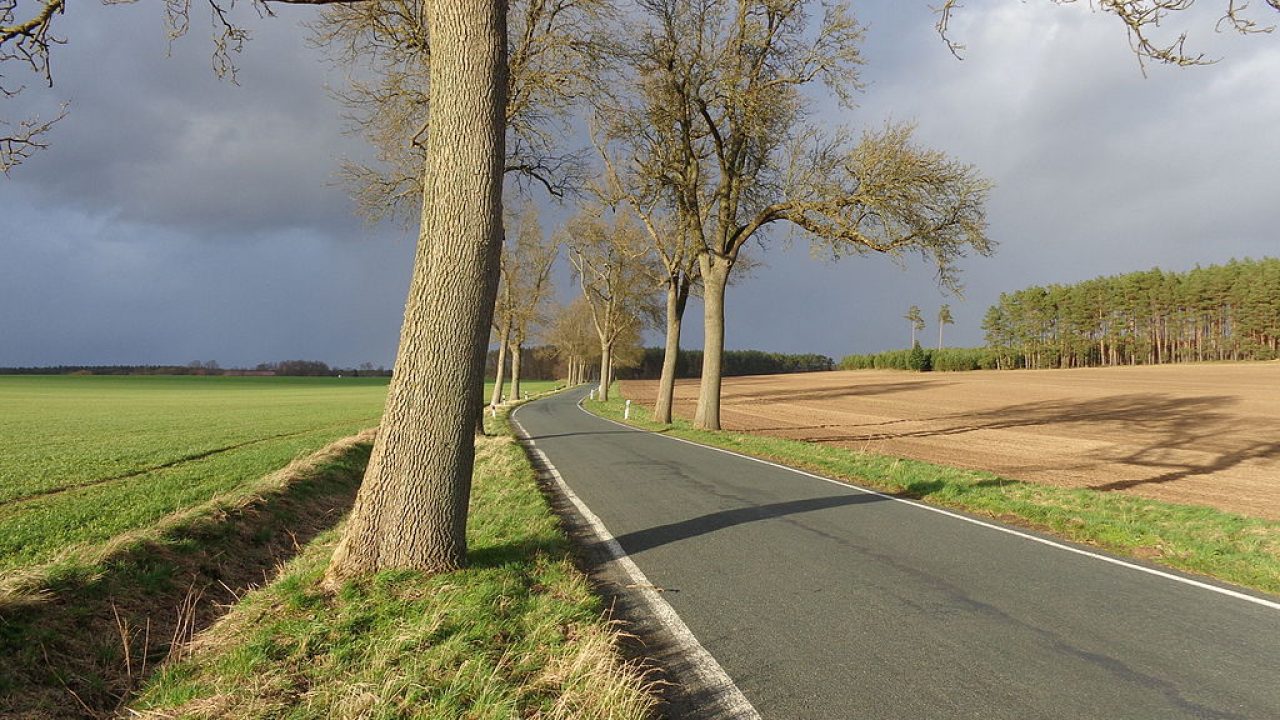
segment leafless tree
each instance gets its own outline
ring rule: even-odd
[[[421,191],[431,95],[428,74],[432,53],[423,19],[427,5],[421,0],[369,0],[359,3],[330,6],[312,26],[312,40],[365,78],[336,93],[349,112],[349,129],[366,137],[377,151],[377,164],[346,163],[342,172],[353,189],[361,212],[373,220],[392,214],[412,219]],[[558,198],[580,186],[584,176],[583,153],[563,147],[571,111],[588,92],[599,73],[598,27],[608,7],[607,0],[514,0],[510,3],[508,45],[510,71],[506,119],[508,130],[505,170],[519,185],[536,184]]]
[[[689,297],[699,282],[698,243],[701,226],[707,219],[697,211],[710,205],[682,201],[682,171],[697,167],[696,142],[684,142],[680,136],[681,126],[672,121],[671,96],[659,87],[639,85],[634,94],[623,97],[602,94],[597,100],[597,125],[605,129],[598,138],[593,132],[593,140],[604,167],[603,177],[596,188],[596,195],[610,205],[627,204],[643,224],[666,296],[664,357],[653,419],[666,424],[671,422],[675,375],[685,310]],[[624,50],[623,57],[643,56],[643,50]]]
[[[701,427],[718,428],[726,285],[747,241],[764,238],[765,228],[783,221],[833,257],[873,251],[896,255],[915,251],[935,261],[942,282],[955,283],[954,260],[968,249],[989,253],[982,208],[988,186],[973,169],[910,143],[910,126],[893,126],[864,134],[857,143],[843,131],[829,132],[807,123],[806,87],[821,83],[847,102],[858,88],[859,46],[863,31],[843,4],[827,6],[814,35],[804,1],[764,2],[757,0],[647,0],[643,5],[649,22],[631,54],[640,85],[648,89],[647,112],[662,116],[685,146],[668,177],[683,216],[707,221],[686,224],[694,238],[704,298],[704,351],[700,394],[695,423]]]
[[[1216,61],[1187,48],[1188,33],[1184,30],[1162,41],[1152,34],[1169,24],[1164,22],[1171,16],[1191,9],[1197,0],[1090,0],[1090,5],[1112,15],[1119,20],[1127,33],[1130,45],[1144,71],[1147,61],[1183,66],[1209,64]],[[1223,13],[1216,24],[1215,29],[1229,28],[1242,34],[1271,33],[1275,27],[1265,21],[1260,22],[1248,9],[1249,3],[1244,0],[1220,0],[1224,5]],[[936,28],[953,53],[959,58],[964,47],[949,34],[951,20],[955,11],[961,7],[959,0],[946,0],[934,9],[938,17]],[[1280,0],[1262,0],[1273,10],[1280,11]],[[1080,0],[1050,0],[1059,5],[1076,4]]]
[[[506,3],[477,0],[432,0],[425,15],[431,49],[429,135],[425,152],[422,224],[395,367],[381,426],[355,505],[328,572],[330,583],[384,569],[409,568],[435,573],[461,567],[466,559],[466,522],[474,457],[475,412],[482,402],[483,370],[495,299],[502,239],[502,183],[505,161],[507,66]]]
[[[504,362],[506,355],[510,353],[511,398],[520,397],[521,359],[524,346],[536,328],[546,321],[546,305],[553,290],[551,273],[559,248],[554,238],[545,237],[534,206],[527,203],[511,226],[515,228],[514,237],[502,254],[498,298],[495,306],[494,325],[499,335],[496,381],[491,399],[491,406],[500,402],[504,383]]]
[[[624,212],[615,213],[612,223],[607,222],[600,207],[586,207],[568,223],[566,230],[570,259],[590,309],[600,348],[600,375],[599,398],[607,400],[613,365],[613,353],[620,337],[628,333],[637,333],[655,315],[654,298],[656,287],[653,267],[648,258],[649,246],[642,232]]]
[[[599,353],[600,345],[595,329],[590,306],[585,297],[580,295],[556,311],[548,331],[547,339],[556,348],[557,354],[566,364],[566,381],[569,386],[576,386],[589,380],[589,368]]]

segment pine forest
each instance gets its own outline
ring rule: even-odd
[[[983,323],[988,346],[998,368],[1043,368],[1129,365],[1224,360],[1270,360],[1280,355],[1280,259],[1268,258],[1260,260],[1243,260],[1177,273],[1156,269],[1088,280],[1072,285],[1035,286],[1001,295],[998,303],[989,309]]]

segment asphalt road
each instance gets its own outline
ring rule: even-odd
[[[1257,718],[1280,719],[1280,610],[1043,544],[866,492],[657,435],[628,429],[590,415],[575,404],[586,391],[574,391],[523,406],[515,417],[577,495],[591,508],[707,649],[764,718]]]

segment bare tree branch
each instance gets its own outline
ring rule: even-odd
[[[1218,61],[1187,49],[1188,33],[1184,31],[1167,41],[1157,40],[1152,34],[1172,15],[1190,10],[1197,0],[1090,0],[1090,6],[1116,17],[1125,28],[1132,49],[1144,72],[1147,61],[1182,66],[1211,64]],[[1215,28],[1229,27],[1242,34],[1271,33],[1275,25],[1261,23],[1247,14],[1249,4],[1240,0],[1225,0],[1225,8]],[[938,17],[936,29],[951,52],[959,58],[964,46],[953,39],[949,33],[954,11],[961,7],[959,0],[945,0],[941,5],[933,8]],[[1262,0],[1273,10],[1280,11],[1280,0]],[[1080,0],[1049,0],[1060,5],[1075,4]]]
[[[42,120],[38,117],[27,120],[19,121],[16,127],[6,121],[0,120],[0,171],[7,175],[13,169],[38,151],[49,146],[44,137],[55,124],[66,116],[68,107],[64,104],[55,117],[48,120]]]

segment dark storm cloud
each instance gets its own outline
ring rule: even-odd
[[[56,129],[53,147],[8,180],[51,209],[70,206],[91,213],[104,213],[123,221],[181,231],[193,237],[249,236],[286,229],[303,229],[325,234],[352,233],[358,228],[345,193],[334,179],[340,157],[362,153],[360,142],[341,135],[340,109],[325,93],[325,82],[341,82],[315,49],[307,47],[298,19],[313,13],[284,8],[278,17],[258,19],[253,12],[241,13],[253,36],[237,59],[239,85],[217,79],[211,69],[208,20],[195,8],[190,34],[169,46],[157,8],[140,5],[102,7],[87,2],[72,9],[59,28],[70,44],[55,49],[55,88],[38,94],[42,101],[66,100],[72,112]]]
[[[72,115],[55,129],[53,146],[0,183],[0,365],[218,360],[226,366],[304,356],[342,364],[391,363],[412,255],[411,232],[361,226],[334,175],[342,158],[368,154],[359,140],[342,135],[341,110],[324,89],[344,82],[307,43],[297,22],[311,11],[282,6],[276,18],[243,17],[255,35],[240,59],[240,86],[216,80],[210,69],[207,17],[194,15],[191,34],[167,52],[159,10],[147,4],[106,7],[84,2],[70,9],[61,30],[70,44],[54,49],[58,84],[51,93],[36,89],[0,110],[12,117],[70,99]],[[953,59],[935,33],[928,4],[885,1],[855,5],[869,29],[865,45],[867,90],[853,111],[820,99],[814,123],[866,129],[891,119],[917,122],[917,140],[974,164],[997,185],[988,208],[996,256],[962,260],[965,299],[941,295],[930,268],[910,258],[904,269],[873,255],[823,265],[782,232],[751,254],[765,264],[729,289],[726,341],[730,347],[843,355],[906,345],[906,308],[920,304],[929,323],[924,338],[937,342],[933,318],[940,303],[952,303],[957,324],[947,329],[948,344],[981,344],[981,315],[1001,291],[1160,266],[1174,271],[1244,256],[1279,255],[1277,187],[1280,147],[1273,133],[1280,111],[1280,37],[1213,34],[1215,3],[1197,3],[1201,15],[1169,22],[1192,30],[1191,43],[1224,61],[1208,68],[1153,68],[1144,80],[1117,21],[1080,5],[995,0],[968,3],[957,16],[953,34],[967,45],[964,62]],[[694,301],[688,310],[685,347],[700,345],[701,309]],[[547,233],[572,213],[572,208],[542,208]],[[571,299],[576,285],[561,271],[560,296]]]
[[[1145,80],[1116,20],[1083,7],[997,1],[967,4],[957,16],[953,35],[966,44],[963,61],[956,61],[939,42],[925,7],[869,14],[867,89],[853,113],[825,104],[820,121],[872,128],[888,119],[916,121],[918,140],[974,164],[997,185],[989,204],[990,234],[999,244],[995,257],[962,261],[965,298],[943,297],[927,268],[913,262],[906,273],[870,256],[823,267],[804,257],[804,247],[766,256],[772,267],[757,274],[730,300],[729,337],[736,346],[765,346],[772,337],[789,339],[785,350],[817,350],[835,355],[905,346],[908,337],[902,316],[910,304],[920,304],[930,325],[925,335],[936,342],[935,312],[940,303],[951,302],[958,324],[947,329],[948,343],[982,344],[981,316],[1000,293],[1033,284],[1064,283],[1158,266],[1176,271],[1246,256],[1280,255],[1280,204],[1276,200],[1280,148],[1273,131],[1280,114],[1280,46],[1273,36],[1242,37],[1212,32],[1219,6],[1202,2],[1195,14],[1168,24],[1191,29],[1191,44],[1222,63],[1194,68],[1149,67]],[[795,297],[804,313],[783,317],[778,297]]]
[[[239,86],[216,79],[211,69],[207,18],[195,13],[190,34],[168,49],[159,10],[144,4],[106,7],[88,3],[70,9],[59,31],[70,42],[55,49],[55,88],[31,90],[1,110],[12,115],[69,101],[71,113],[52,134],[53,145],[0,182],[0,258],[0,366],[69,363],[184,363],[198,358],[236,366],[302,356],[347,365],[391,362],[409,268],[412,238],[398,228],[362,226],[334,175],[342,158],[365,154],[360,141],[342,135],[341,111],[324,86],[344,82],[306,42],[297,20],[313,13],[284,7],[276,18],[243,17],[254,35],[238,60]]]

